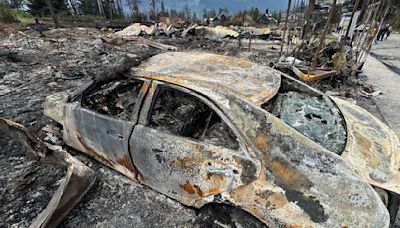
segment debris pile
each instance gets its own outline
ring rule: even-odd
[[[269,28],[242,27],[232,26],[228,27],[220,26],[213,27],[201,25],[199,25],[196,23],[190,25],[186,28],[181,29],[177,28],[172,25],[168,25],[164,23],[160,23],[153,25],[148,26],[140,23],[136,23],[129,26],[122,30],[115,33],[116,36],[121,38],[130,39],[134,38],[138,36],[162,36],[171,37],[171,36],[184,38],[190,35],[193,36],[201,36],[207,39],[214,40],[219,40],[225,38],[237,38],[240,36],[250,37],[249,36],[260,38],[263,39],[268,39],[272,32]]]

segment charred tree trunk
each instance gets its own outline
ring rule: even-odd
[[[55,27],[58,28],[60,27],[58,19],[56,14],[52,5],[51,0],[46,0],[46,4],[49,9],[50,13],[54,23]]]
[[[312,15],[315,8],[315,0],[310,0],[308,4],[309,4],[308,6],[307,13],[305,17],[305,27],[303,31],[302,38],[303,40],[307,34],[311,24]]]
[[[104,12],[104,8],[103,8],[101,0],[97,0],[97,3],[100,15],[105,19],[106,19],[105,13]]]
[[[71,6],[72,11],[74,15],[78,15],[78,13],[75,0],[69,0],[69,3]]]

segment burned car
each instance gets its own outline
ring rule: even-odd
[[[199,208],[212,202],[234,205],[250,213],[270,227],[388,227],[390,219],[387,207],[396,207],[395,195],[400,192],[399,158],[400,146],[398,138],[388,127],[375,117],[358,106],[335,97],[329,97],[306,85],[271,68],[231,57],[195,52],[166,52],[152,57],[137,67],[132,68],[124,77],[86,85],[74,94],[61,93],[49,96],[44,105],[44,114],[62,125],[63,140],[68,145],[87,154],[127,176],[185,205]]]

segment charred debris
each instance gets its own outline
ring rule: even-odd
[[[167,51],[184,50],[210,51],[216,53],[236,56],[272,66],[332,95],[342,96],[361,103],[370,108],[374,106],[373,101],[365,101],[380,93],[362,81],[362,67],[374,40],[369,36],[377,21],[383,21],[391,2],[374,0],[370,5],[362,4],[357,0],[351,5],[336,4],[336,0],[330,5],[318,5],[313,1],[289,1],[286,19],[282,24],[270,27],[254,26],[221,26],[190,24],[183,26],[162,22],[155,24],[135,23],[119,31],[110,29],[74,28],[51,29],[39,32],[34,29],[25,29],[7,34],[1,38],[0,47],[1,80],[0,87],[0,98],[10,104],[3,103],[0,115],[17,120],[32,127],[34,133],[16,122],[0,118],[0,130],[25,146],[28,155],[41,164],[53,164],[67,171],[47,206],[32,222],[32,227],[51,227],[61,223],[63,218],[75,207],[95,182],[95,171],[64,150],[58,126],[45,126],[40,106],[46,96],[55,91],[69,91],[87,81],[92,81],[90,94],[71,94],[69,99],[75,99],[78,95],[84,106],[103,114],[126,120],[132,115],[136,100],[129,98],[137,96],[142,85],[129,79],[126,74],[128,70],[156,54]],[[331,101],[313,97],[303,93],[285,90],[283,86],[277,96],[261,106],[303,134],[338,154],[345,148],[346,129],[338,110]],[[239,146],[234,135],[218,116],[201,102],[174,91],[165,90],[161,93],[150,120],[153,127],[236,150]],[[26,115],[27,106],[16,99],[28,99],[32,115]],[[42,86],[47,88],[42,93],[34,94],[28,91],[39,90]],[[36,69],[34,73],[23,75],[32,68]],[[248,219],[252,215],[240,215]],[[238,218],[233,216],[228,223]],[[216,209],[210,209],[212,215]],[[43,141],[39,136],[45,136]]]

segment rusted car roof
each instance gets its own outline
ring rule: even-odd
[[[153,57],[144,63],[131,74],[134,76],[138,76],[147,78],[160,80],[182,86],[188,83],[193,83],[200,87],[210,88],[237,96],[259,105],[266,102],[278,92],[280,85],[281,75],[271,68],[247,61],[231,57],[199,52],[167,52]]]

